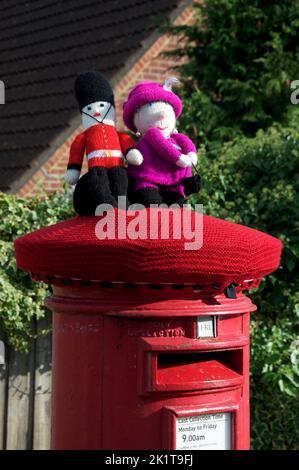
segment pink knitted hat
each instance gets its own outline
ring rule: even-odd
[[[123,119],[126,126],[134,132],[136,132],[136,128],[134,124],[134,116],[137,110],[142,106],[147,103],[158,101],[163,101],[169,103],[174,109],[176,118],[178,118],[182,111],[182,103],[180,98],[171,90],[171,86],[179,80],[170,78],[166,80],[164,85],[154,82],[141,82],[134,87],[129,94],[127,101],[123,105]]]

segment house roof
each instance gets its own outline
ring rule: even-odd
[[[2,0],[0,4],[0,52],[1,74],[0,79],[4,82],[6,103],[0,106],[0,191],[16,192],[40,166],[39,157],[48,158],[54,151],[58,136],[66,132],[70,134],[71,121],[79,114],[73,91],[74,78],[79,72],[95,69],[101,70],[111,80],[126,70],[130,58],[143,53],[148,46],[147,38],[152,37],[157,26],[153,21],[153,16],[168,15],[176,8],[180,8],[181,3],[191,3],[170,0],[32,0],[28,3],[23,0]]]

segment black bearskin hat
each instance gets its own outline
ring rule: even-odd
[[[91,103],[99,101],[104,101],[109,103],[115,107],[113,91],[107,79],[99,72],[95,71],[80,74],[75,81],[75,94],[81,111],[85,106]]]

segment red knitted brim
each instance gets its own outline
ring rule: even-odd
[[[132,240],[127,237],[122,240],[119,236],[114,240],[99,240],[96,235],[96,227],[99,217],[78,217],[39,230],[21,237],[15,241],[15,250],[18,267],[26,271],[44,276],[56,276],[60,278],[70,279],[129,282],[193,284],[205,285],[214,284],[223,288],[233,282],[239,284],[246,280],[259,279],[275,270],[279,265],[282,246],[281,241],[265,233],[244,226],[207,216],[203,216],[203,244],[201,248],[194,251],[185,250],[186,237],[154,240],[148,238]],[[116,234],[120,215],[124,217],[127,213],[115,210],[116,224]],[[150,217],[150,209],[143,211],[148,222]],[[127,217],[126,226],[135,218],[132,214]],[[193,228],[195,225],[196,212],[192,212]],[[170,217],[170,234],[173,235],[173,223]],[[167,215],[162,212],[162,219]]]

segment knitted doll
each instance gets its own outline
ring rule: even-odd
[[[151,204],[158,204],[162,203],[183,205],[186,200],[186,196],[200,190],[200,175],[192,176],[192,165],[197,164],[197,153],[193,142],[186,136],[177,132],[176,127],[176,120],[182,112],[182,103],[180,99],[172,90],[172,85],[177,84],[178,80],[174,78],[168,78],[164,85],[152,82],[142,82],[133,88],[123,106],[123,118],[127,127],[141,137],[135,149],[130,149],[127,154],[128,172],[132,185],[130,198],[131,202],[139,202],[147,207]]]
[[[128,134],[117,132],[115,125],[115,109],[113,92],[106,78],[100,72],[88,72],[79,75],[75,82],[75,92],[82,115],[82,120],[84,131],[76,137],[70,148],[70,153],[65,180],[70,184],[76,184],[73,201],[76,212],[81,215],[94,215],[98,205],[105,203],[117,207],[117,196],[126,196],[128,184],[127,174],[124,165],[124,156],[128,148],[134,147],[135,143]],[[88,160],[88,172],[79,179],[79,178],[85,152]]]

